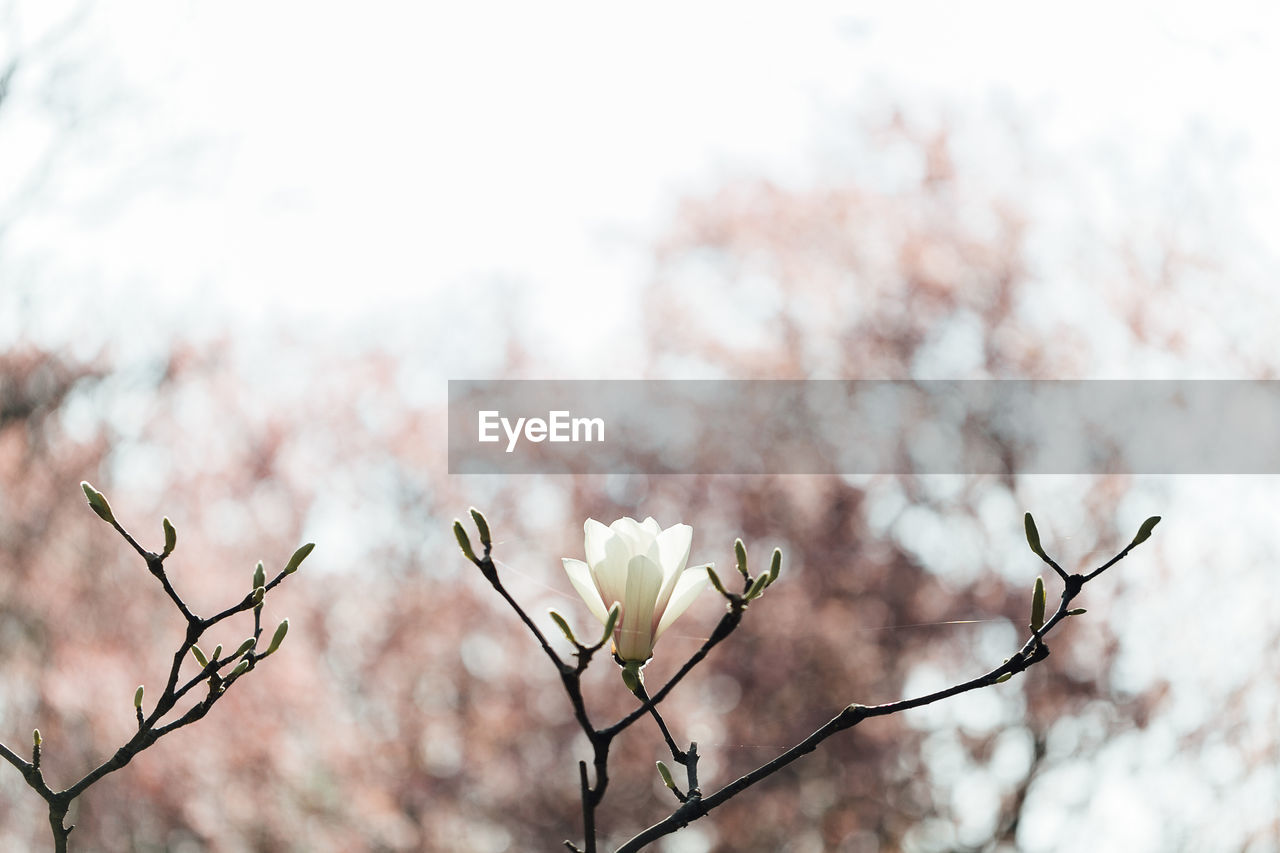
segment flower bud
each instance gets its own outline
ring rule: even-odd
[[[250,664],[250,660],[246,659],[240,662],[232,671],[227,678],[228,681],[237,677],[247,670]]]
[[[492,544],[491,540],[490,529],[484,516],[475,508],[472,507],[468,510],[472,518],[477,527],[481,543],[486,548],[490,548]]]
[[[762,574],[756,578],[745,595],[745,599],[749,601],[759,597],[763,592],[768,582],[768,574]]]
[[[40,732],[38,728],[33,729],[33,746],[38,749],[42,744],[43,740]]]
[[[215,648],[213,653],[210,659],[216,661],[221,654],[223,647],[220,643]]]
[[[464,555],[473,562],[479,562],[473,550],[468,536],[460,520],[455,520],[454,527],[454,531],[456,539]]]
[[[171,554],[176,546],[176,530],[168,517],[164,517],[162,521],[162,526],[164,534],[164,548],[161,556],[166,557]]]
[[[135,691],[134,700],[134,707],[137,709],[141,709],[144,693],[144,685],[139,685]]]
[[[622,670],[622,677],[624,684],[630,692],[636,693],[643,684],[643,676],[640,670],[642,664],[637,661],[627,661]]]
[[[1048,559],[1042,548],[1039,534],[1033,518],[1028,511],[1024,516],[1024,523],[1026,538],[1030,549],[1044,560]]]
[[[278,649],[289,629],[289,622],[286,617],[278,626],[264,655],[269,655]]]
[[[90,506],[97,515],[105,521],[109,523],[114,523],[114,517],[108,502],[101,492],[97,491],[91,484],[86,481],[82,481],[81,485]]]
[[[208,666],[209,660],[205,655],[198,645],[193,644],[191,648],[192,653],[199,665],[203,668]]]
[[[735,540],[734,546],[737,568],[745,579],[749,578],[747,563],[747,556],[743,539],[739,538]]]
[[[1138,532],[1130,544],[1131,548],[1146,541],[1150,537],[1153,530],[1156,525],[1161,520],[1161,516],[1153,516],[1146,519],[1141,526]]]
[[[663,761],[659,760],[656,764],[659,774],[665,786],[673,791],[677,790],[670,770]]]
[[[240,657],[246,653],[257,644],[256,638],[250,637],[245,640],[242,643],[233,654],[229,656],[229,659],[234,659]]]
[[[549,614],[551,618],[567,639],[576,646],[578,643],[570,627],[565,619],[554,610],[549,610]]]
[[[771,558],[771,562],[768,577],[768,586],[776,581],[779,575],[782,563],[783,554],[780,548],[775,548]]]
[[[713,567],[709,565],[706,567],[708,577],[713,587],[721,594],[727,597],[729,595],[725,589]]]
[[[1006,682],[1011,679],[1013,673],[1005,673],[996,678],[994,683],[998,684]]]
[[[619,602],[614,602],[607,616],[600,644],[603,645],[613,634],[620,617],[621,605]]]
[[[291,574],[297,570],[302,562],[306,559],[315,547],[315,543],[307,543],[297,549],[293,554],[283,570],[283,574],[287,575]]]
[[[253,575],[253,580],[252,585],[254,589],[265,586],[265,568],[263,563],[260,559],[256,564]]]
[[[1032,631],[1038,631],[1043,627],[1046,603],[1046,593],[1043,578],[1038,576],[1034,584],[1030,626]]]
[[[1075,616],[1082,615],[1087,613],[1087,609],[1083,608],[1078,608],[1067,611],[1067,616]]]
[[[264,599],[265,593],[265,587],[259,586],[254,589],[252,596],[253,596],[253,605],[256,607],[261,605]]]

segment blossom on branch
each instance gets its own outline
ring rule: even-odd
[[[707,565],[686,568],[692,537],[692,527],[680,523],[664,530],[652,517],[641,523],[631,518],[622,518],[607,526],[590,518],[584,524],[586,561],[563,557],[564,567],[574,587],[597,619],[604,625],[614,602],[621,604],[620,617],[614,630],[613,651],[624,662],[642,664],[650,658],[657,639],[692,603],[705,586]]]

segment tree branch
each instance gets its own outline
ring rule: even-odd
[[[691,796],[666,818],[640,832],[617,849],[616,853],[632,853],[704,816],[719,805],[813,751],[824,741],[838,733],[852,728],[868,718],[885,716],[924,706],[984,687],[993,686],[1047,658],[1050,652],[1042,639],[1068,615],[1069,604],[1078,595],[1087,581],[1115,562],[1118,556],[1088,576],[1074,575],[1067,576],[1057,609],[1052,617],[1024,643],[1015,655],[997,667],[968,681],[921,696],[873,706],[851,704],[821,727],[785,752],[705,797]]]
[[[200,619],[190,610],[168,580],[163,561],[171,552],[176,535],[166,519],[166,549],[163,555],[145,550],[116,520],[104,498],[85,483],[91,509],[114,528],[144,560],[150,573],[159,579],[166,594],[186,621],[187,627],[183,642],[175,653],[165,686],[151,713],[144,716],[139,698],[135,711],[138,721],[138,731],[110,757],[63,791],[55,791],[45,781],[39,766],[41,740],[36,736],[31,763],[0,743],[0,755],[16,767],[31,788],[47,802],[56,851],[66,852],[68,837],[73,827],[63,825],[72,801],[103,777],[125,766],[137,755],[167,734],[202,719],[230,686],[254,668],[259,660],[274,652],[287,629],[283,623],[267,652],[259,654],[255,650],[261,627],[259,619],[266,588],[273,588],[295,570],[312,546],[305,546],[294,554],[287,568],[268,584],[259,598],[252,593],[239,603],[208,619]],[[232,655],[207,661],[198,674],[179,687],[178,682],[182,665],[187,655],[205,631],[233,615],[251,608],[255,610],[255,628],[253,642],[246,641]],[[208,694],[175,720],[162,724],[162,720],[191,689],[203,680],[210,686]],[[218,671],[235,662],[230,675],[222,676]]]

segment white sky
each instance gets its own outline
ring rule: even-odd
[[[533,322],[550,326],[589,308],[596,321],[562,355],[570,363],[626,329],[646,270],[644,250],[678,196],[737,174],[806,181],[820,165],[819,154],[854,112],[900,102],[953,115],[1010,102],[1049,157],[1090,158],[1112,149],[1138,179],[1159,175],[1172,145],[1198,124],[1238,145],[1241,212],[1260,234],[1280,223],[1279,117],[1268,108],[1267,81],[1280,79],[1275,6],[1237,0],[1223,3],[924,3],[650,4],[635,12],[595,3],[362,4],[310,3],[113,3],[93,10],[69,48],[89,57],[89,70],[72,81],[102,115],[56,172],[61,205],[19,221],[4,248],[33,258],[52,279],[171,317],[314,321],[339,329],[354,316],[426,309],[446,290],[503,279],[529,295]],[[50,134],[20,77],[0,146],[0,180],[20,172]],[[21,4],[22,43],[42,32],[41,16],[58,20],[57,4]],[[1000,172],[999,154],[992,150],[987,168]]]

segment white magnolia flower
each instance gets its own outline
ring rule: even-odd
[[[595,617],[604,625],[613,603],[620,603],[621,611],[614,633],[614,651],[623,661],[643,663],[651,657],[656,639],[692,604],[707,582],[706,565],[686,568],[692,537],[692,527],[680,523],[663,530],[652,517],[640,523],[630,518],[621,518],[608,527],[591,518],[584,523],[586,562],[564,557],[563,563],[570,580]]]

